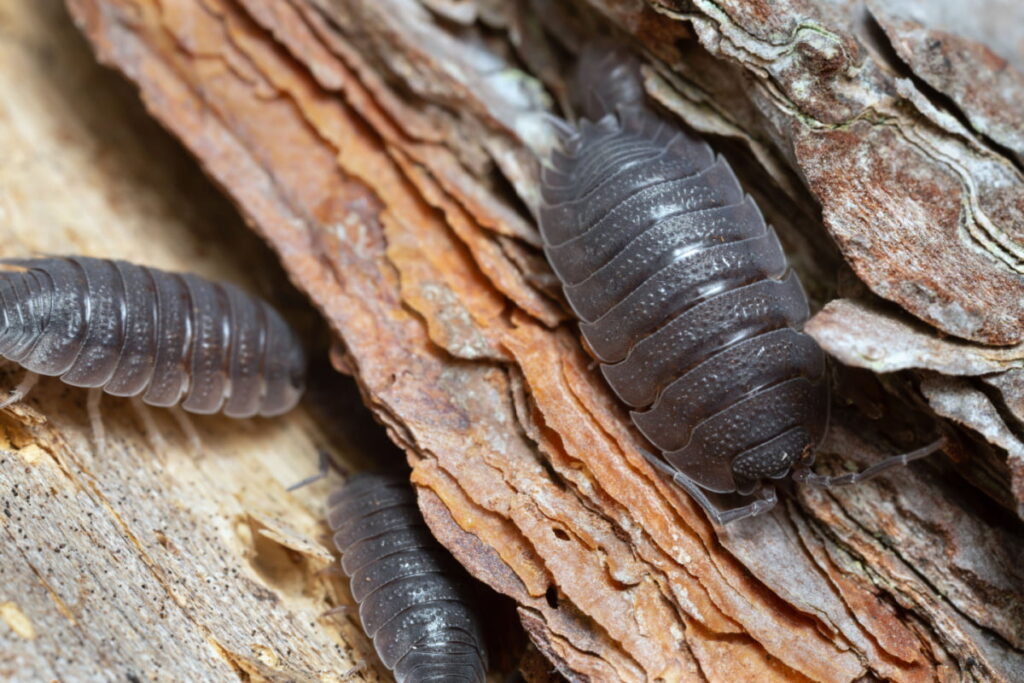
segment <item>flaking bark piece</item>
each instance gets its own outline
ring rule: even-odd
[[[1024,365],[1024,346],[992,347],[936,336],[932,330],[892,308],[873,303],[838,298],[829,303],[806,324],[805,329],[829,354],[846,365],[865,368],[877,373],[886,373],[909,369],[924,369],[955,376],[963,375],[970,376],[996,374]],[[1022,399],[1015,396],[1015,403]]]
[[[926,24],[910,15],[913,8],[872,1],[868,3],[872,15],[883,29],[897,54],[916,75],[937,91],[949,97],[979,134],[1010,150],[1019,162],[1024,161],[1024,74],[1009,61],[985,44],[955,32],[955,26],[948,30]],[[1019,12],[1007,7],[999,14],[1008,14],[997,31],[1020,40],[1019,24],[1024,18]],[[935,11],[921,8],[926,15]]]
[[[1007,452],[1006,463],[1011,476],[1010,487],[1019,514],[1024,503],[1024,448],[1022,444],[1024,419],[1024,384],[1021,367],[1024,362],[1024,350],[1021,346],[993,348],[950,338],[937,338],[923,326],[887,306],[865,301],[834,300],[808,322],[805,329],[833,356],[846,365],[884,373],[913,369],[923,376],[922,391],[936,413],[975,431],[991,444]],[[1003,497],[992,492],[997,501]]]

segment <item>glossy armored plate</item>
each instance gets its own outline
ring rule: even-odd
[[[406,481],[381,475],[363,474],[355,476],[329,498],[328,520],[357,604],[362,624],[386,667],[393,670],[398,683],[419,683],[449,681],[470,683],[483,682],[486,670],[486,655],[479,623],[464,571],[431,535],[416,506],[415,496]]]
[[[22,269],[0,271],[0,355],[37,374],[59,377],[72,386],[99,388],[115,396],[138,396],[153,406],[178,405],[193,413],[224,413],[231,417],[274,416],[290,410],[300,398],[305,384],[305,354],[296,333],[268,303],[229,284],[212,282],[191,274],[177,274],[120,261],[81,257],[5,260],[4,265]]]

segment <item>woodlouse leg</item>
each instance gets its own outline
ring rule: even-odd
[[[16,387],[12,391],[10,396],[0,403],[0,408],[4,408],[14,403],[19,402],[25,397],[38,381],[39,375],[32,372],[26,372],[24,376]]]
[[[202,442],[198,433],[188,416],[179,405],[173,405],[170,409],[172,415],[186,436],[195,454],[202,455]]]
[[[320,615],[320,618],[332,617],[342,615],[347,615],[355,611],[355,607],[351,605],[341,604],[327,610]]]
[[[87,409],[93,436],[94,444],[98,453],[102,454],[105,450],[105,432],[100,411],[100,402],[103,392],[101,388],[91,388],[88,393],[87,400]]]
[[[317,576],[344,576],[344,573],[339,563],[335,562],[325,567],[317,572]]]
[[[143,426],[144,432],[152,450],[161,458],[166,449],[166,442],[159,430],[151,412],[138,395],[131,398],[131,403]]]
[[[329,456],[325,450],[318,450],[318,472],[295,483],[287,487],[286,491],[291,492],[306,486],[322,479],[328,475],[330,464]]]
[[[353,667],[346,671],[341,674],[343,679],[348,678],[367,669],[367,661],[364,659],[360,659]]]
[[[913,451],[888,457],[860,471],[841,475],[832,476],[820,475],[813,472],[807,464],[793,472],[793,479],[813,486],[824,487],[830,487],[845,486],[859,483],[869,480],[894,467],[905,466],[911,462],[928,456],[941,449],[946,445],[945,437],[941,437],[931,444]]]
[[[723,525],[735,521],[749,517],[754,517],[769,511],[774,508],[777,503],[777,494],[774,486],[766,485],[760,489],[758,499],[748,505],[719,512],[718,516],[713,514],[716,522]]]
[[[735,508],[725,509],[720,508],[707,497],[699,487],[683,474],[677,472],[673,477],[673,481],[684,489],[696,500],[717,525],[725,525],[743,519],[760,515],[773,509],[777,502],[777,495],[774,487],[770,485],[763,487],[759,492],[760,496],[749,504]]]
[[[747,505],[730,509],[722,509],[708,498],[704,491],[685,475],[677,470],[657,456],[642,449],[640,451],[647,461],[663,472],[671,476],[674,482],[681,487],[701,506],[714,522],[720,525],[724,525],[737,520],[762,514],[772,509],[777,504],[777,495],[773,486],[767,486],[761,489],[759,498]]]
[[[347,615],[356,611],[356,606],[341,604],[330,609],[321,614],[320,618],[334,617],[341,615]],[[356,661],[354,666],[341,674],[342,679],[346,679],[362,671],[366,670],[367,666],[367,659],[361,658]]]

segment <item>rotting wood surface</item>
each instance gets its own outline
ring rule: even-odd
[[[7,681],[204,681],[285,679],[338,681],[358,660],[372,658],[371,647],[354,622],[320,619],[330,606],[351,601],[338,578],[317,573],[333,560],[324,538],[326,495],[338,477],[290,494],[284,488],[316,471],[317,449],[333,443],[339,460],[358,464],[358,449],[328,436],[304,406],[278,419],[233,420],[219,416],[191,417],[202,443],[198,453],[166,410],[150,409],[163,442],[155,452],[128,401],[105,396],[100,404],[106,428],[106,448],[95,453],[86,413],[85,392],[44,377],[25,401],[0,411],[0,679]],[[2,2],[0,13],[0,255],[7,257],[68,253],[116,257],[233,282],[272,301],[305,332],[317,319],[298,294],[283,292],[280,266],[177,143],[145,113],[130,85],[97,64],[61,2]],[[21,376],[17,367],[3,366],[1,387],[11,389]],[[371,667],[361,679],[380,680]]]
[[[525,630],[564,675],[576,680],[854,680],[864,676],[900,680],[1019,680],[1024,677],[1021,531],[1024,305],[1020,235],[1024,224],[1018,110],[1007,109],[1020,75],[977,40],[926,29],[916,3],[810,2],[673,1],[501,2],[438,0],[161,0],[68,0],[100,59],[136,82],[147,108],[190,149],[277,253],[295,285],[310,296],[338,337],[334,364],[355,376],[367,403],[408,455],[429,523],[474,575],[516,601]],[[951,440],[947,454],[856,488],[831,491],[795,489],[772,515],[716,531],[690,501],[651,470],[638,453],[639,442],[584,354],[555,294],[527,211],[536,199],[536,164],[524,145],[532,115],[562,98],[565,53],[601,24],[616,26],[653,60],[645,71],[651,96],[698,130],[714,135],[776,228],[815,302],[837,298],[808,327],[835,358],[832,432],[819,457],[819,471],[841,471],[920,444],[940,430]]]

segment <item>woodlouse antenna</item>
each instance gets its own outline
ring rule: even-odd
[[[867,481],[890,469],[907,465],[912,462],[926,457],[944,448],[947,444],[945,437],[941,437],[928,445],[910,452],[890,456],[860,471],[832,476],[815,474],[810,468],[810,463],[804,464],[794,470],[792,477],[795,481],[802,482],[812,486],[831,488],[857,484]]]
[[[292,492],[302,488],[322,479],[326,478],[329,472],[331,463],[330,457],[326,450],[318,449],[318,472],[287,487],[285,491]]]

